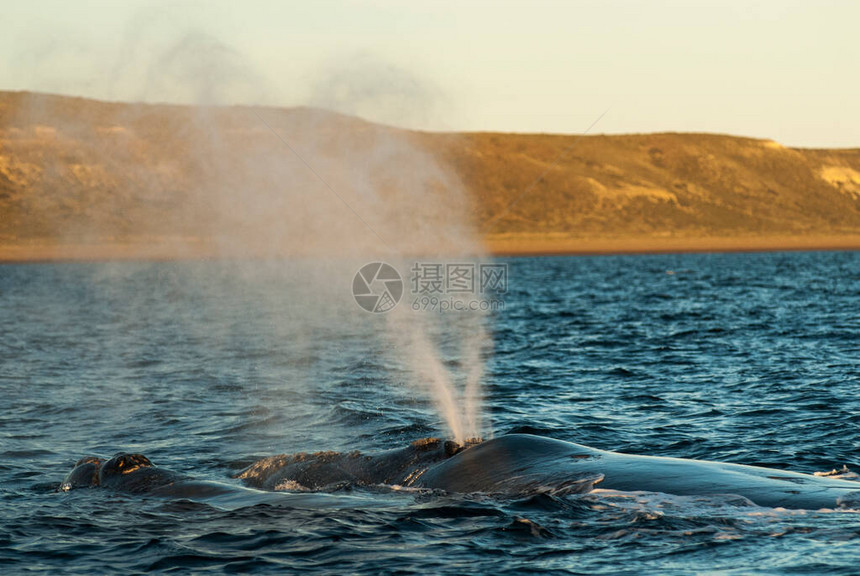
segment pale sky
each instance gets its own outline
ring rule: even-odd
[[[580,133],[608,109],[591,133],[617,133],[671,131],[724,133],[774,139],[786,145],[816,147],[860,147],[860,1],[669,1],[395,2],[390,1],[204,2],[5,0],[0,21],[0,90],[34,90],[122,101],[323,106],[391,124],[421,129]]]

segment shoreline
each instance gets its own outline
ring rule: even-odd
[[[549,234],[503,234],[484,237],[486,253],[499,257],[584,255],[747,252],[811,251],[860,251],[860,234],[795,236],[781,235],[731,237],[727,236],[674,237],[636,236],[592,238],[579,238]],[[179,261],[254,258],[314,257],[320,255],[309,253],[277,253],[243,254],[220,251],[217,247],[200,242],[156,242],[143,243],[71,244],[39,243],[0,245],[0,264],[52,262],[147,261]]]
[[[592,238],[576,238],[543,234],[505,234],[486,238],[488,251],[496,256],[532,256],[638,254],[746,252],[816,251],[849,251],[860,250],[860,234],[792,236],[787,235],[735,236],[705,236],[687,237],[665,236],[635,236]]]

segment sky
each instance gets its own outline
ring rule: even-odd
[[[604,0],[559,2],[467,1],[244,1],[86,1],[30,0],[5,3],[0,21],[0,89],[43,91],[109,100],[215,104],[307,105],[324,107],[397,126],[431,130],[568,133],[589,133],[710,132],[766,138],[799,147],[860,147],[860,43],[856,39],[860,1],[636,1]]]

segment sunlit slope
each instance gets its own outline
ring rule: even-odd
[[[676,234],[699,235],[792,233],[796,234],[857,232],[860,228],[860,150],[814,150],[786,148],[772,141],[717,135],[668,133],[612,136],[576,136],[492,134],[443,135],[426,137],[440,154],[445,155],[477,199],[481,227],[488,232],[561,232],[578,236],[653,235]]]

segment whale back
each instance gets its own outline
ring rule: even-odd
[[[603,479],[603,474],[592,466],[585,466],[581,463],[601,457],[593,449],[567,442],[525,434],[513,434],[496,438],[465,449],[447,460],[430,468],[412,482],[412,486],[464,493],[476,492],[510,494],[549,492],[558,494],[586,492]]]
[[[413,485],[455,492],[519,493],[540,490],[578,492],[588,491],[600,481],[599,487],[612,490],[658,492],[684,496],[738,495],[759,506],[812,509],[860,506],[860,483],[788,471],[720,462],[616,453],[553,439],[524,434],[514,434],[496,438],[468,449],[432,468],[418,478]]]
[[[606,478],[601,487],[615,490],[661,492],[685,496],[702,495],[739,495],[760,506],[800,509],[814,509],[848,507],[857,502],[857,496],[860,492],[860,483],[854,481],[823,477],[798,472],[722,462],[602,452],[602,461]]]
[[[344,485],[355,486],[380,485],[408,485],[413,478],[434,464],[450,457],[463,448],[459,444],[434,438],[428,438],[415,441],[405,447],[374,454],[328,452],[285,454],[259,459],[235,476],[250,487],[267,490],[331,490]]]

